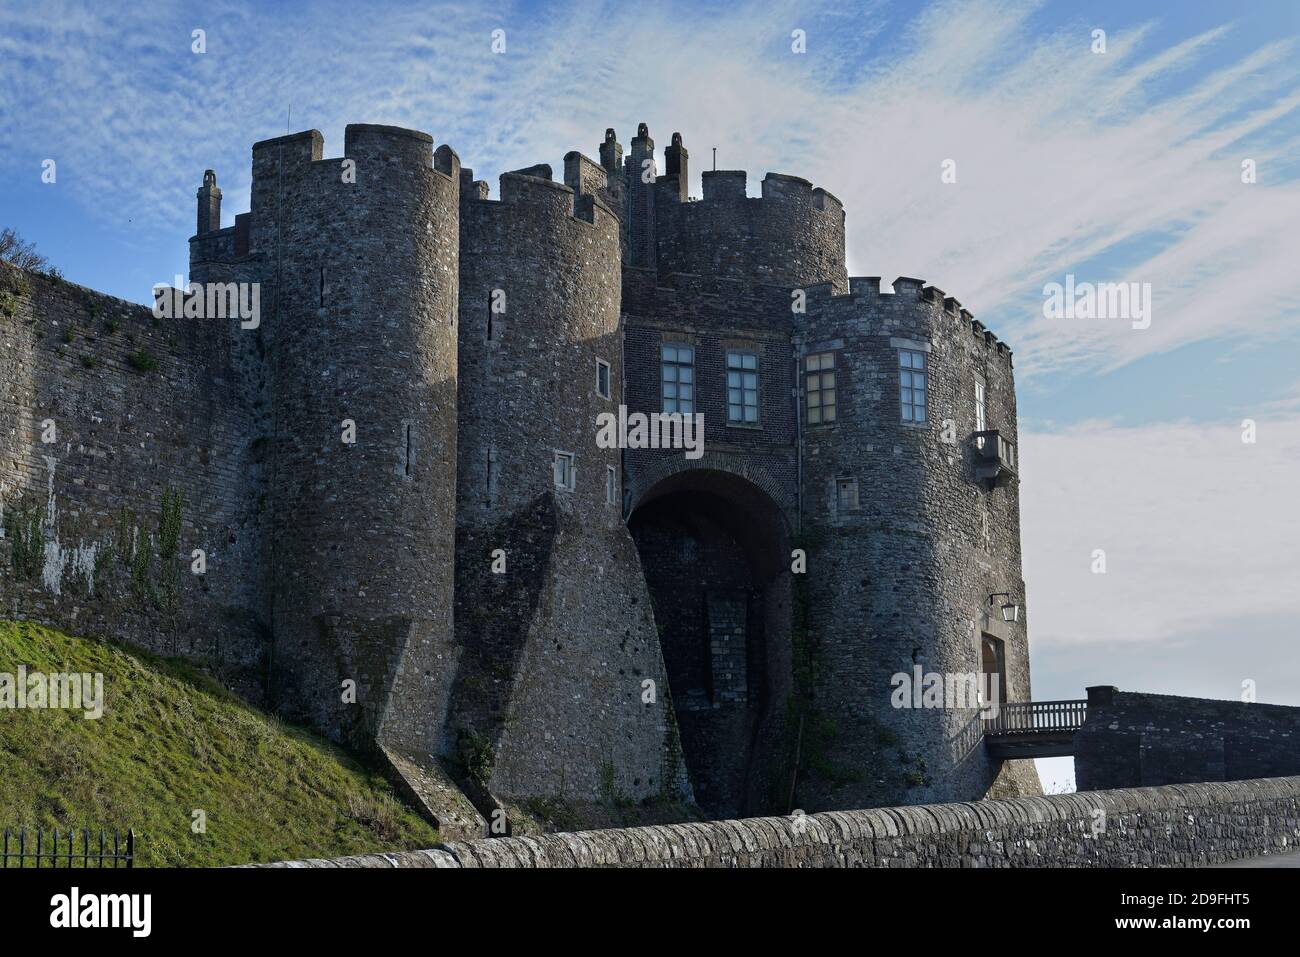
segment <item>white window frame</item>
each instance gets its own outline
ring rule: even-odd
[[[727,385],[727,422],[729,426],[756,428],[761,427],[761,378],[758,353],[753,348],[728,348],[725,354]],[[733,418],[734,409],[740,409],[740,418]],[[733,357],[740,365],[733,366]],[[752,404],[749,398],[752,392]],[[751,408],[753,417],[749,417]]]
[[[670,413],[694,414],[697,402],[697,380],[695,376],[695,346],[686,343],[662,342],[660,350],[661,386],[660,390],[662,411]],[[689,361],[681,361],[682,352],[689,354]],[[689,395],[682,397],[681,391],[687,391]],[[672,349],[672,358],[668,357]]]
[[[979,433],[987,430],[987,383],[982,377],[977,375],[974,382],[975,404],[975,431]],[[977,446],[982,449],[986,441],[982,436],[977,438]]]
[[[556,488],[567,491],[573,491],[576,486],[576,466],[574,453],[556,449],[554,453],[552,468],[553,472],[553,483]]]
[[[900,419],[905,425],[922,426],[928,425],[929,362],[927,353],[921,350],[899,348],[898,353],[900,399]],[[916,375],[921,377],[918,386]]]
[[[610,363],[600,359],[596,359],[596,391],[599,396],[605,399],[610,399],[612,395],[612,375]],[[602,368],[604,372],[604,387],[602,391],[601,378]]]
[[[835,351],[825,351],[811,354],[805,357],[804,367],[805,419],[808,425],[818,425],[834,423],[837,419],[837,365]],[[810,386],[810,378],[816,378],[816,388]],[[825,382],[829,376],[829,387]],[[816,404],[812,399],[815,394]],[[828,394],[831,401],[827,402]]]

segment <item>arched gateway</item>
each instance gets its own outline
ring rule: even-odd
[[[783,763],[781,731],[791,690],[789,528],[783,509],[752,481],[721,469],[698,468],[679,471],[656,482],[635,500],[629,522],[650,591],[685,760],[698,804],[712,817],[732,817],[771,812],[780,801],[779,768]]]

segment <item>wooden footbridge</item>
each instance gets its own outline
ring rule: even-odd
[[[996,716],[982,718],[983,739],[988,755],[1000,759],[1013,759],[1073,756],[1075,736],[1086,718],[1087,699],[1071,700],[1032,702],[1008,702],[999,704]]]

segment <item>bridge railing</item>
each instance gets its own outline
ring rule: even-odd
[[[1071,732],[1079,730],[1086,717],[1087,699],[1072,700],[1021,702],[1009,702],[1000,704],[997,715],[983,719],[983,732],[988,735],[1037,734],[1056,732]]]

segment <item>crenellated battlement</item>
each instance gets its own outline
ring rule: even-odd
[[[343,154],[336,157],[324,157],[324,139],[318,130],[313,129],[257,142],[252,147],[253,193],[281,192],[298,181],[311,178],[316,188],[366,186],[367,180],[384,182],[386,190],[396,188],[401,178],[415,175],[418,180],[435,175],[458,182],[460,162],[454,150],[446,144],[434,149],[432,136],[421,131],[391,126],[367,124],[350,124],[345,129]],[[423,184],[417,181],[414,188],[422,188]]]
[[[829,192],[799,177],[775,173],[765,174],[759,198],[747,196],[747,174],[742,170],[721,170],[702,173],[703,199],[693,202],[677,202],[681,189],[667,188],[657,191],[648,215],[631,215],[633,230],[653,228],[654,266],[662,273],[674,272],[722,275],[758,283],[793,286],[829,281],[837,291],[846,291],[844,211],[840,201]]]
[[[609,185],[609,173],[604,167],[577,151],[571,151],[564,156],[564,183],[578,195],[595,195],[602,191],[607,190]]]
[[[920,279],[899,276],[893,282],[891,291],[882,291],[880,277],[849,277],[849,293],[836,293],[830,283],[816,283],[804,287],[810,308],[827,306],[853,313],[858,303],[869,303],[874,300],[891,301],[914,301],[927,304],[929,308],[917,314],[918,320],[932,322],[942,316],[965,328],[986,347],[1010,363],[1013,350],[980,322],[953,297],[947,296],[943,290]]]
[[[404,166],[411,169],[435,170],[445,175],[450,175],[450,156],[456,156],[449,146],[439,147],[440,161],[436,163],[432,136],[422,131],[392,126],[369,124],[349,124],[345,129],[343,155],[336,157],[324,158],[324,138],[318,130],[312,129],[259,141],[253,144],[252,151],[255,171],[259,160],[272,162],[286,172],[304,169],[315,163],[339,163],[346,159],[361,161],[372,160],[387,166]]]
[[[1022,591],[1014,453],[992,485],[981,479],[993,430],[1000,456],[1017,442],[1011,350],[945,290],[914,277],[847,276],[844,204],[804,177],[768,171],[753,190],[746,170],[692,170],[683,134],[673,131],[660,156],[644,122],[625,153],[612,126],[591,151],[501,172],[496,191],[427,133],[387,125],[349,124],[336,158],[315,129],[262,140],[253,146],[250,209],[224,226],[216,170],[202,173],[191,252],[192,279],[261,284],[262,328],[216,355],[216,377],[242,382],[235,433],[260,459],[236,475],[238,500],[260,503],[238,542],[257,558],[240,566],[266,600],[251,611],[268,637],[273,695],[285,712],[339,737],[447,762],[452,774],[486,752],[494,762],[472,789],[486,818],[494,801],[561,795],[597,802],[610,787],[631,798],[695,795],[706,812],[763,813],[792,730],[784,703],[798,689],[842,729],[826,758],[862,776],[851,785],[798,775],[800,807],[981,797],[998,771],[996,762],[952,756],[965,716],[899,713],[881,691],[920,660],[942,672],[975,672],[996,642],[1008,689],[1030,696],[1024,626],[987,620],[989,594]],[[795,597],[785,561],[796,531],[819,543],[804,605],[819,651],[816,686],[796,689],[789,654]],[[602,421],[677,412],[701,417],[696,447],[608,440]],[[886,726],[932,775],[920,785],[881,767],[870,743]],[[358,706],[342,707],[336,688],[355,679]],[[673,693],[642,700],[644,678]],[[487,563],[496,549],[509,558],[504,570]]]
[[[501,174],[499,181],[499,200],[490,199],[488,184],[484,181],[473,181],[473,170],[463,168],[459,173],[462,183],[462,198],[466,203],[466,213],[472,218],[496,209],[499,216],[508,208],[511,215],[574,219],[593,226],[610,224],[617,228],[618,214],[598,195],[583,191],[583,186],[603,182],[604,170],[584,157],[580,157],[583,167],[571,158],[579,155],[570,152],[566,158],[566,181],[572,171],[573,183],[554,181],[552,167],[548,164],[539,164]]]
[[[760,197],[748,197],[748,173],[744,170],[712,170],[701,173],[703,198],[697,202],[706,203],[742,202],[755,203],[766,201],[781,204],[797,204],[819,212],[842,216],[844,211],[842,202],[826,189],[814,186],[810,181],[794,175],[772,172],[766,173],[760,183]]]
[[[255,142],[251,148],[255,165],[259,158],[276,156],[279,162],[289,165],[302,165],[321,159],[323,154],[323,137],[319,130],[311,129]]]
[[[405,161],[416,167],[431,168],[433,157],[433,136],[421,131],[391,126],[368,124],[349,124],[345,129],[344,155],[348,157],[361,159],[366,158]]]

